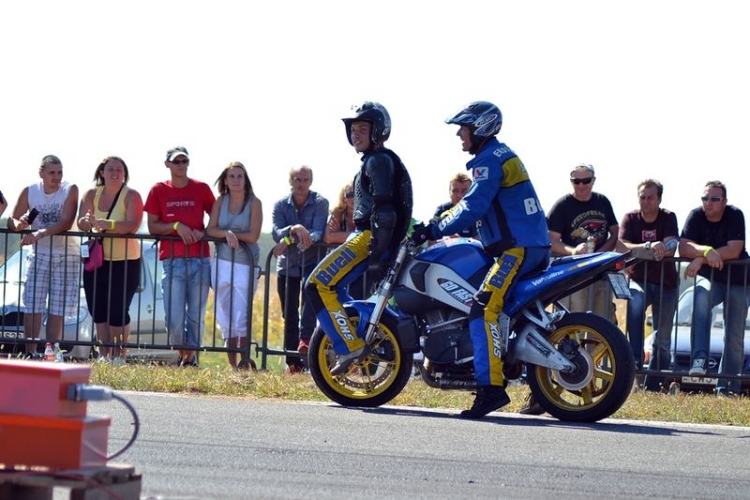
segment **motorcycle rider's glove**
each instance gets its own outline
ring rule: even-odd
[[[413,233],[410,238],[416,245],[420,245],[429,240],[433,240],[437,239],[437,233],[435,225],[432,224],[426,225],[423,223],[413,225]]]

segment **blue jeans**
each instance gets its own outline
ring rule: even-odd
[[[710,334],[712,318],[712,308],[723,302],[724,330],[724,346],[718,374],[737,375],[741,373],[744,354],[744,333],[750,296],[743,285],[729,285],[717,282],[699,281],[695,287],[691,336],[692,356],[693,360],[700,357],[708,359],[710,347]],[[723,391],[729,390],[740,394],[740,380],[719,379],[716,390]]]
[[[627,303],[627,330],[636,365],[640,368],[643,362],[644,354],[644,326],[645,312],[650,304],[652,308],[653,325],[655,330],[651,347],[651,353],[648,370],[669,370],[671,361],[671,335],[678,294],[678,289],[663,289],[660,283],[640,282],[631,279],[629,288],[632,297]],[[659,384],[663,382],[663,377],[648,376],[643,383],[648,390],[659,390]]]
[[[210,258],[173,258],[163,260],[163,272],[161,284],[164,299],[165,317],[170,344],[175,346],[197,348],[200,344],[202,337],[208,292],[210,284]]]

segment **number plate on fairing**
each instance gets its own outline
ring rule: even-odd
[[[608,273],[607,276],[614,294],[619,299],[628,299],[632,298],[631,293],[630,293],[627,280],[623,274],[619,273]]]

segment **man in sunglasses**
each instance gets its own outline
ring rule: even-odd
[[[627,330],[637,369],[642,369],[644,354],[644,323],[646,307],[651,306],[656,330],[649,360],[648,370],[668,370],[671,362],[670,348],[673,319],[678,296],[679,277],[674,261],[663,262],[664,257],[673,257],[677,246],[679,233],[676,214],[660,207],[664,187],[658,180],[648,179],[638,184],[639,209],[627,213],[621,221],[619,236],[619,250],[625,251],[639,249],[646,250],[654,260],[647,260],[629,268],[631,298],[627,304]],[[664,381],[663,376],[647,376],[644,381],[644,389],[651,391],[659,391]]]
[[[165,311],[165,318],[170,344],[177,348],[180,358],[180,366],[198,366],[195,352],[199,347],[202,336],[210,278],[209,245],[204,239],[204,214],[210,214],[214,201],[214,196],[208,184],[187,177],[190,160],[187,149],[181,146],[168,150],[164,164],[170,171],[170,180],[157,183],[151,188],[144,206],[150,234],[180,237],[159,240],[159,259],[163,262],[162,287]]]
[[[711,310],[717,305],[723,302],[725,335],[723,352],[719,368],[719,375],[737,375],[741,373],[744,353],[744,332],[750,299],[748,288],[747,266],[729,262],[738,259],[748,259],[745,244],[745,224],[743,211],[727,203],[726,187],[721,181],[710,181],[705,185],[701,199],[702,206],[691,211],[686,220],[680,237],[679,250],[681,257],[692,259],[685,271],[685,279],[695,279],[698,274],[709,281],[696,281],[694,292],[694,304],[691,331],[692,364],[689,372],[690,376],[706,376],[710,345]],[[717,384],[717,395],[726,396],[740,394],[740,381],[720,378]]]
[[[557,200],[547,215],[547,221],[552,252],[553,256],[579,255],[594,252],[613,251],[617,244],[619,227],[610,202],[605,195],[592,191],[596,180],[594,167],[589,164],[579,164],[570,171],[570,181],[573,192]],[[615,323],[615,307],[610,286],[607,281],[600,281],[565,298],[561,302],[572,312],[581,312],[590,311]],[[524,414],[542,414],[544,409],[529,397],[527,404],[520,412]]]

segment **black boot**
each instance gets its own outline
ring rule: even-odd
[[[471,409],[462,411],[460,415],[463,418],[478,419],[510,403],[510,398],[503,387],[499,386],[479,386],[476,395],[474,402]]]

